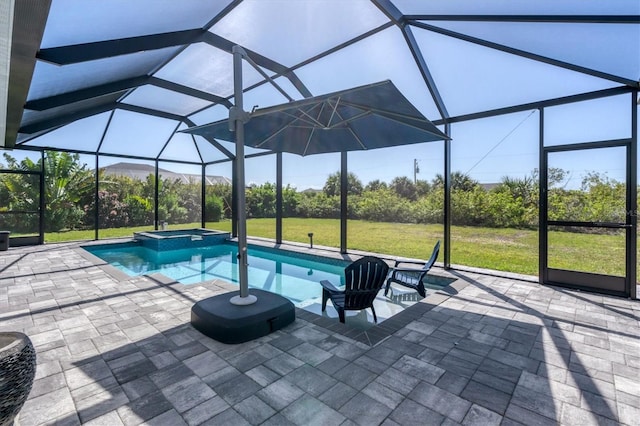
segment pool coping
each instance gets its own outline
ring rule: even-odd
[[[469,284],[463,280],[457,279],[447,286],[429,293],[426,297],[407,307],[400,312],[385,320],[366,329],[339,322],[336,318],[323,316],[296,306],[296,318],[302,319],[326,330],[330,333],[338,334],[371,347],[380,343],[410,323],[450,298]],[[106,262],[83,248],[85,246],[116,243],[128,242],[128,239],[89,241],[78,245],[75,250],[79,255],[117,280],[126,281],[136,278],[144,277],[152,281],[157,285],[170,287],[175,291],[188,291],[189,287],[162,274],[157,273],[133,277]],[[344,254],[319,246],[306,254],[345,260],[354,260],[364,254],[363,252]],[[238,286],[221,279],[216,279],[202,282],[197,284],[206,288],[217,287],[217,292],[221,295],[220,288],[225,293],[238,291]],[[251,243],[261,246],[288,250],[284,247],[299,248],[304,246],[290,243],[276,244],[272,241],[252,238]],[[396,257],[382,256],[374,253],[389,262],[395,261]],[[438,271],[438,275],[445,276],[449,275],[444,271]],[[435,270],[442,269],[436,266]],[[298,251],[291,249],[287,251]]]

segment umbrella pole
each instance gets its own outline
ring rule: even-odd
[[[238,256],[239,280],[240,294],[231,298],[230,302],[235,305],[249,305],[255,303],[257,300],[256,296],[248,294],[248,264],[245,197],[244,124],[247,118],[247,114],[243,109],[242,61],[245,52],[240,46],[233,46],[233,57],[234,85],[234,101],[235,105],[230,110],[229,124],[234,127],[236,139],[236,176],[234,176],[235,184],[237,188],[238,230]]]

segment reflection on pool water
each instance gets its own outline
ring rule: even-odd
[[[88,251],[131,276],[160,273],[184,284],[190,284],[217,279],[238,283],[237,254],[237,244],[225,243],[205,247],[163,251],[155,251],[136,244],[127,243],[85,247]],[[337,285],[344,285],[343,271],[348,262],[344,261],[255,246],[249,246],[248,267],[249,286],[281,294],[297,304],[316,297],[321,294],[320,280],[328,280]]]

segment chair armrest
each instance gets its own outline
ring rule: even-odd
[[[420,269],[414,268],[393,268],[392,271],[395,272],[414,272],[418,273],[423,272],[427,272],[424,268]]]
[[[419,261],[401,260],[397,260],[395,261],[394,270],[400,264],[406,264],[424,265],[427,263],[424,261]]]
[[[322,280],[321,282],[320,280],[320,284],[323,288],[331,293],[341,293],[341,291],[337,288],[330,282],[326,280]]]

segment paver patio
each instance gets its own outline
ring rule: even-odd
[[[85,256],[77,243],[11,249],[0,253],[0,331],[21,331],[29,335],[37,351],[38,366],[33,389],[19,416],[20,426],[52,424],[137,425],[213,425],[295,425],[538,424],[639,424],[640,412],[640,302],[549,287],[530,282],[469,272],[450,272],[457,282],[365,333],[297,308],[295,323],[259,340],[237,345],[224,345],[201,334],[190,326],[190,308],[197,300],[236,288],[221,280],[186,286],[159,277],[128,277]]]

